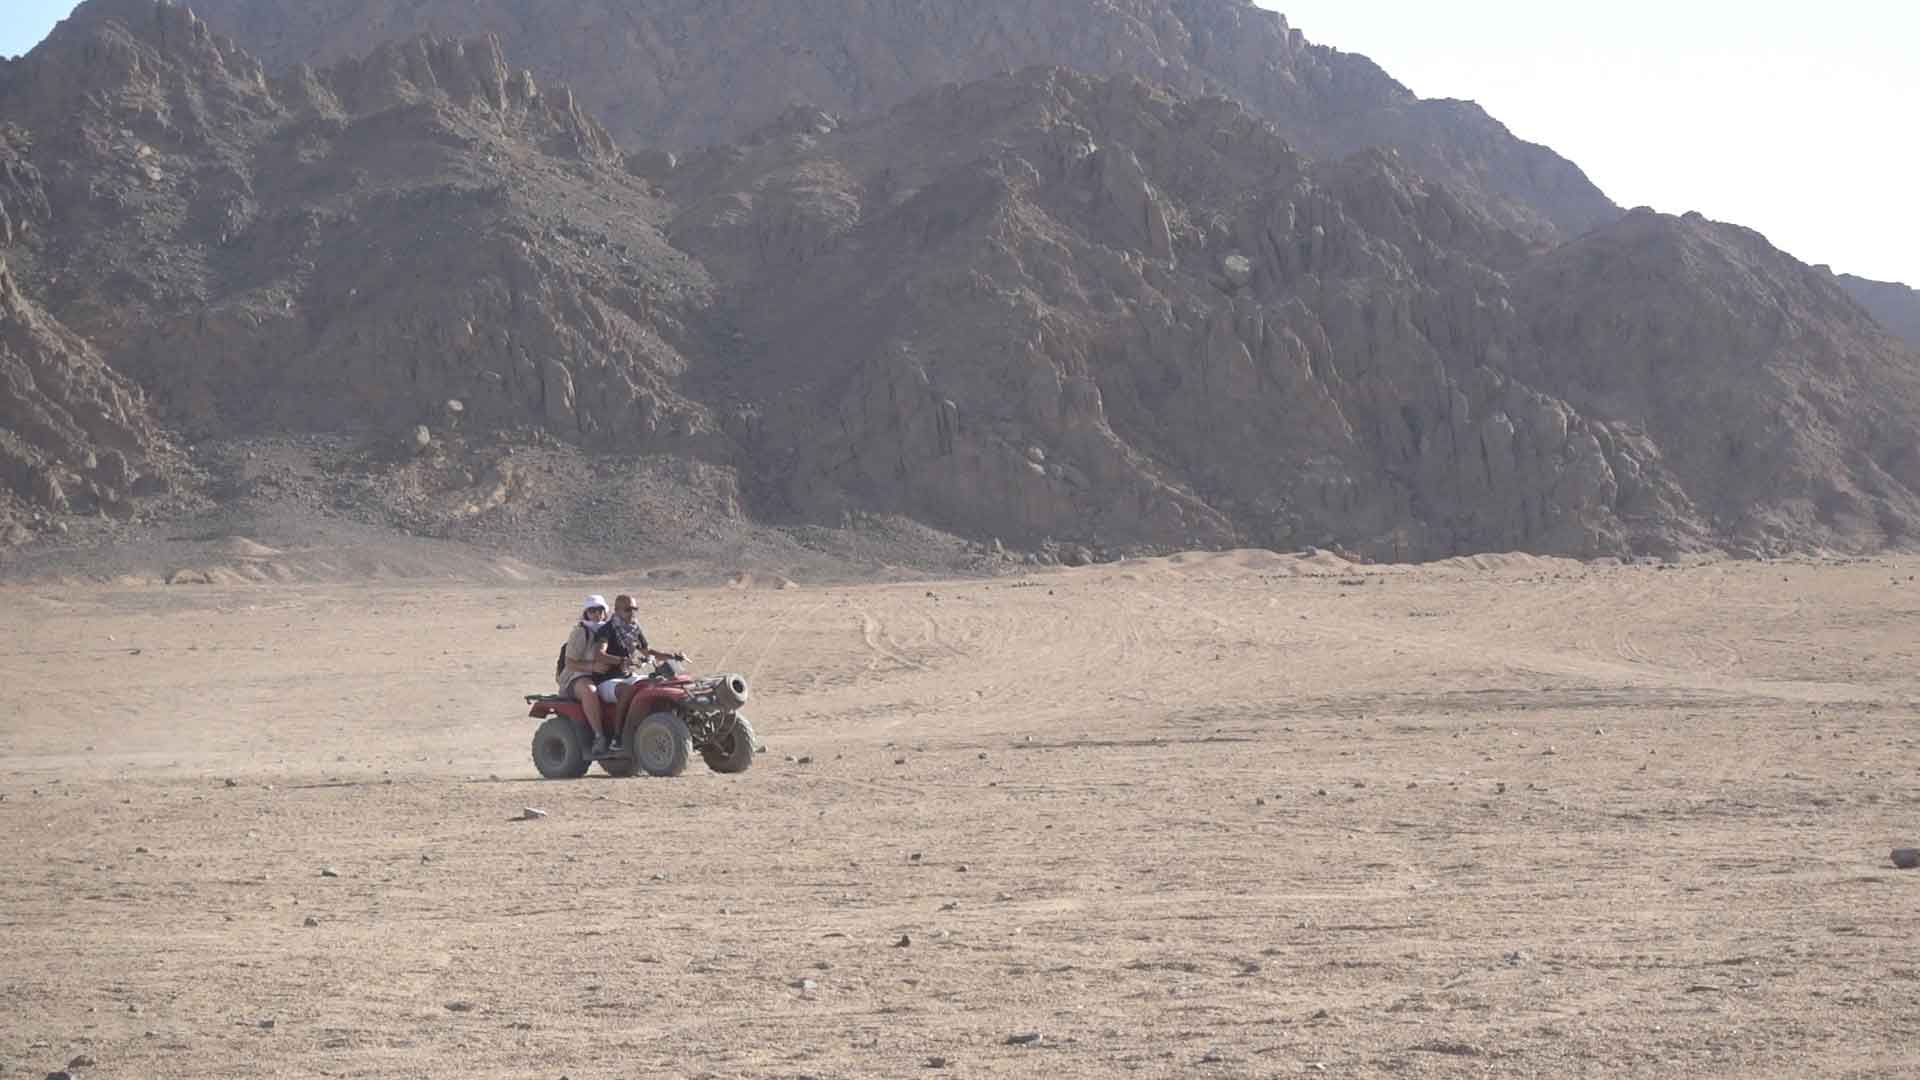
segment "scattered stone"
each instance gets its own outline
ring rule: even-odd
[[[516,624],[512,623],[497,623],[495,629],[498,631],[509,631],[517,628]]]
[[[793,981],[790,985],[795,989],[805,992],[810,992],[817,989],[818,985],[816,981],[810,978],[801,978]]]
[[[412,444],[415,452],[420,453],[425,451],[431,446],[432,438],[429,428],[424,425],[417,425],[414,430],[412,437]]]
[[[947,912],[957,910],[960,906],[959,901],[950,901],[944,904],[938,909],[942,912]]]
[[[303,925],[307,928],[316,928],[321,925],[320,920],[314,916],[307,916],[304,920]]]
[[[1011,893],[1005,892],[999,892],[995,898],[997,902],[1009,902],[1015,899]]]
[[[262,1030],[271,1031],[275,1029],[276,1025],[276,1021],[271,1018],[258,1020],[257,1027]]]
[[[235,788],[239,786],[237,780],[232,778],[227,778],[223,781],[226,788]]]
[[[464,1000],[458,1000],[446,1003],[445,1008],[449,1011],[459,1013],[464,1013],[474,1011],[477,1006],[472,1002]]]
[[[337,878],[340,876],[337,870],[331,867],[323,867],[319,872],[319,876],[326,878]]]
[[[1542,756],[1557,756],[1557,749],[1552,745],[1548,745],[1542,752]]]
[[[894,758],[894,764],[898,766],[907,764],[907,759],[903,756]]]
[[[956,872],[964,873],[969,871],[970,868],[968,864],[964,863],[959,863],[955,868]]]
[[[943,1069],[947,1067],[949,1063],[948,1059],[941,1056],[932,1056],[927,1058],[925,1064],[928,1069]]]
[[[1910,848],[1900,848],[1892,851],[1891,857],[1894,867],[1901,869],[1913,869],[1920,868],[1920,849]]]
[[[46,1074],[46,1080],[73,1080],[71,1074],[65,1070],[60,1070]]]
[[[150,853],[148,848],[144,846],[137,846],[134,850],[134,854],[148,854]]]
[[[810,755],[803,755],[798,758],[796,763],[800,765],[809,765],[813,763],[815,759]]]
[[[1226,255],[1222,260],[1222,271],[1227,280],[1235,287],[1245,286],[1252,279],[1254,268],[1252,261],[1245,255],[1236,252]]]
[[[1467,1042],[1440,1039],[1427,1041],[1411,1048],[1415,1051],[1455,1057],[1482,1057],[1486,1053],[1480,1047]]]
[[[1221,1063],[1224,1059],[1218,1048],[1209,1048],[1199,1059],[1201,1063]]]
[[[909,862],[917,863],[921,861],[923,857],[921,852],[916,852],[911,853],[908,857]]]
[[[531,807],[524,807],[522,811],[522,820],[536,820],[546,818],[548,816],[548,811],[542,809]]]
[[[1042,1036],[1036,1032],[1010,1033],[1005,1040],[1005,1045],[1027,1045],[1039,1042]]]
[[[97,1063],[95,1059],[85,1053],[74,1056],[67,1064],[66,1068],[70,1070],[90,1068],[96,1067]]]
[[[1267,800],[1263,797],[1256,797],[1253,803],[1257,806],[1263,806],[1267,805]]]
[[[912,943],[910,936],[906,934],[902,934],[898,940],[894,943],[894,947],[899,948],[903,948],[910,947]]]

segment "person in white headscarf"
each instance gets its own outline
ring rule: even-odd
[[[602,714],[602,703],[596,689],[597,683],[606,674],[596,656],[596,641],[608,618],[608,606],[603,596],[595,594],[585,598],[579,622],[572,629],[561,655],[556,675],[561,693],[580,702],[593,735],[594,742],[588,756],[592,759],[604,758],[611,752]]]

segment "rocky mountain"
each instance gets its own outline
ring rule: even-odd
[[[1574,554],[1873,547],[1909,541],[1920,513],[1920,359],[1870,320],[1832,281],[1735,226],[1635,212],[1557,247],[1387,149],[1317,159],[1244,104],[1049,65],[937,88],[862,118],[791,107],[733,143],[687,154],[625,153],[570,91],[520,71],[495,39],[406,38],[336,63],[275,74],[182,9],[143,0],[89,0],[44,45],[0,70],[5,215],[26,277],[10,310],[60,341],[96,387],[121,387],[128,474],[158,473],[163,425],[212,462],[235,440],[296,432],[365,447],[237,466],[228,496],[357,514],[370,504],[426,536],[551,536],[556,516],[619,522],[594,542],[633,545],[658,532],[906,520],[1028,551],[1314,544],[1402,560],[1503,548]],[[111,431],[41,445],[39,465],[117,492],[118,467],[74,457]]]
[[[1364,57],[1311,43],[1277,14],[1241,0],[741,0],[718,5],[708,0],[198,0],[195,9],[277,69],[360,55],[398,36],[496,34],[510,54],[542,78],[563,77],[628,148],[678,150],[735,141],[790,105],[807,104],[850,117],[878,113],[940,84],[969,82],[1035,65],[1061,65],[1097,75],[1134,75],[1189,96],[1219,94],[1240,100],[1274,123],[1297,149],[1331,159],[1371,146],[1395,147],[1416,172],[1452,186],[1458,196],[1495,220],[1542,240],[1571,237],[1618,215],[1618,210],[1576,167],[1544,147],[1520,141],[1473,103],[1419,99]]]
[[[795,448],[794,494],[807,513],[847,500],[898,507],[923,518],[1015,536],[1082,533],[1163,544],[1192,540],[1290,545],[1336,538],[1388,558],[1488,549],[1673,551],[1729,538],[1763,549],[1794,542],[1873,543],[1905,535],[1920,508],[1910,457],[1920,411],[1920,369],[1825,279],[1737,227],[1639,212],[1546,254],[1386,152],[1315,164],[1236,103],[1179,98],[1142,83],[1044,68],[926,95],[864,124],[799,109],[744,144],[688,158],[666,184],[680,210],[671,237],[752,302],[740,318],[765,351],[745,369],[770,399],[757,432],[766,445]]]
[[[50,522],[53,516],[72,512],[130,514],[136,498],[170,492],[180,468],[179,460],[148,413],[141,391],[106,365],[90,343],[61,324],[25,294],[7,257],[49,224],[50,206],[42,179],[28,159],[32,141],[19,127],[0,126],[0,543],[16,542],[25,535],[27,521]]]
[[[1840,274],[1835,277],[1841,288],[1886,328],[1916,348],[1920,348],[1920,291],[1901,283],[1877,281],[1848,274]]]
[[[73,513],[130,514],[136,497],[169,493],[180,463],[148,415],[139,390],[107,367],[92,347],[24,297],[4,257],[0,255],[0,543],[17,542],[26,535],[28,523],[49,523],[54,515]]]

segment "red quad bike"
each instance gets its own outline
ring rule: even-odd
[[[675,661],[658,664],[649,677],[623,688],[616,702],[602,709],[610,731],[620,731],[619,752],[598,762],[605,773],[614,777],[631,777],[642,771],[659,778],[683,774],[696,749],[715,773],[746,772],[760,747],[747,717],[740,710],[749,694],[746,678],[735,673],[695,680]],[[539,774],[548,779],[577,779],[589,772],[592,734],[579,701],[552,694],[526,695],[530,717],[542,720],[532,739],[532,757]]]

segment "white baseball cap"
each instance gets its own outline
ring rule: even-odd
[[[586,597],[582,605],[582,611],[588,610],[594,608],[599,608],[604,609],[608,608],[608,603],[602,595],[596,594],[591,594]]]

